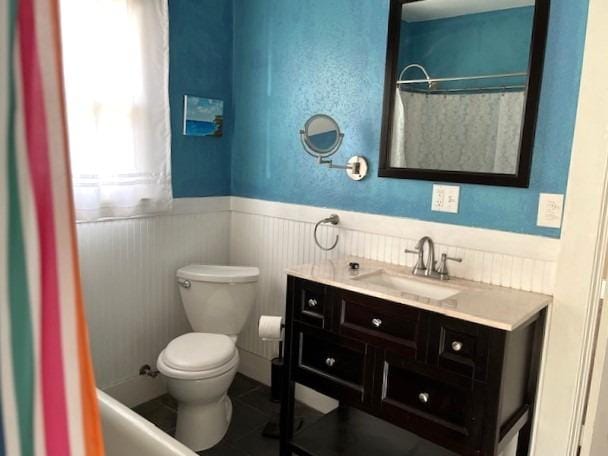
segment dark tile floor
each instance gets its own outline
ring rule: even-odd
[[[279,405],[270,401],[270,391],[268,387],[238,373],[229,390],[229,394],[233,405],[233,417],[227,433],[223,440],[214,448],[198,453],[205,456],[278,456],[278,440],[264,437],[260,433],[269,420],[278,418]],[[165,395],[135,407],[135,411],[169,434],[173,435],[175,431],[176,417],[176,403],[170,396]],[[304,420],[304,427],[311,425],[320,418],[322,414],[302,404],[296,404],[296,415]]]

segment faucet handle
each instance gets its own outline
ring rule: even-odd
[[[427,269],[427,267],[425,263],[423,255],[424,253],[422,249],[416,250],[405,249],[404,252],[406,253],[410,253],[415,254],[418,256],[417,261],[413,269],[413,273],[416,274],[420,274],[424,273]]]
[[[446,253],[441,254],[441,258],[437,272],[441,280],[449,280],[449,274],[448,270],[447,261],[454,261],[460,263],[463,261],[462,258],[448,257]]]

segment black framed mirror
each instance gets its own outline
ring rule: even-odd
[[[519,187],[529,186],[548,26],[550,0],[391,0],[390,5],[379,175],[384,177]]]

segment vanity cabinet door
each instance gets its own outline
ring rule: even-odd
[[[328,289],[325,285],[297,278],[295,286],[294,307],[294,319],[321,328],[329,328],[331,319],[332,309]]]
[[[487,377],[488,353],[489,336],[492,329],[481,325],[467,322],[439,315],[431,316],[428,363],[443,369],[479,381],[486,381]]]
[[[377,400],[376,405],[379,416],[414,432],[423,437],[463,454],[475,454],[482,424],[483,401],[475,400],[476,394],[473,382],[457,376],[446,378],[439,376],[436,370],[426,365],[407,360],[386,350],[377,368],[380,379],[376,394]]]
[[[369,403],[373,376],[373,350],[367,345],[357,341],[346,339],[341,339],[324,331],[298,324],[295,328],[296,343],[298,347],[296,365],[296,381],[345,402],[361,405]]]
[[[343,290],[336,290],[335,294],[337,318],[337,331],[340,335],[367,342],[375,346],[388,347],[402,356],[421,360],[425,359],[425,353],[428,324],[428,314],[415,308]]]

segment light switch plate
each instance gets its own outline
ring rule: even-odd
[[[459,192],[460,188],[459,186],[441,185],[437,185],[433,185],[432,210],[433,211],[452,213],[458,213],[459,207]]]
[[[539,196],[539,200],[537,225],[541,227],[556,228],[561,228],[563,210],[564,198],[564,194],[555,194],[541,193]]]

